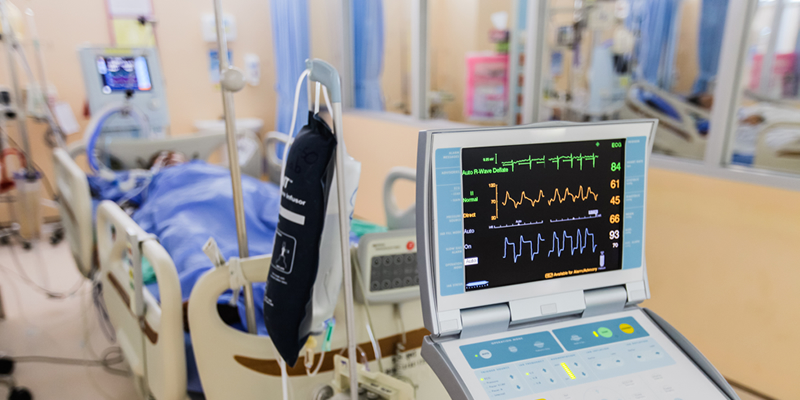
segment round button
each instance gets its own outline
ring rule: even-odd
[[[394,288],[397,288],[402,286],[402,279],[398,278],[394,278],[392,284]]]
[[[393,257],[393,261],[395,265],[399,265],[403,263],[404,257],[401,255],[396,255]]]
[[[409,250],[413,250],[415,246],[415,243],[412,241],[408,241],[406,245],[406,248]]]
[[[513,346],[511,346],[508,348],[511,353],[516,353],[518,351],[517,347]]]
[[[480,357],[481,357],[485,359],[489,359],[492,357],[492,353],[490,351],[486,350],[481,350],[479,353]]]
[[[634,329],[631,325],[627,324],[621,324],[619,327],[622,332],[627,334],[631,334],[634,333]]]
[[[611,330],[607,328],[603,327],[602,327],[597,330],[597,331],[599,335],[605,338],[609,338],[613,336],[613,334]]]
[[[391,266],[392,264],[392,257],[390,256],[383,256],[382,259],[382,264],[385,266]]]
[[[415,254],[406,254],[405,257],[405,263],[410,264],[414,263],[415,261]]]

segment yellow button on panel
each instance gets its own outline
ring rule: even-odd
[[[627,334],[631,334],[634,333],[634,329],[631,325],[627,324],[621,324],[619,327],[622,332]]]

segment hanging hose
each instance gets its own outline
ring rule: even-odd
[[[114,173],[97,159],[96,146],[104,125],[111,116],[117,114],[131,116],[141,128],[144,133],[144,136],[150,138],[153,134],[146,116],[134,107],[125,103],[119,104],[111,104],[101,109],[97,116],[93,118],[84,131],[84,141],[86,144],[86,153],[88,162],[91,170],[106,179],[111,180],[115,178]]]

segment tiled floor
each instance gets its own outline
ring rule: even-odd
[[[48,299],[46,295],[34,289],[20,277],[11,249],[7,246],[0,246],[0,290],[7,318],[0,321],[0,353],[15,356],[39,355],[86,359],[97,359],[104,349],[115,346],[105,338],[98,325],[98,320],[92,304],[89,282],[85,282],[74,296],[62,300]],[[36,363],[24,363],[18,365],[14,375],[18,384],[30,388],[36,400],[65,399],[108,399],[125,400],[138,398],[132,379],[107,373],[100,367],[71,366]],[[39,243],[33,250],[27,251],[15,246],[14,251],[19,259],[19,263],[32,280],[52,291],[66,292],[72,289],[80,278],[66,243],[54,247],[46,243]],[[740,392],[741,400],[760,400],[760,398]],[[0,400],[7,397],[7,388],[0,386]]]

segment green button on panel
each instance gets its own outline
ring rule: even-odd
[[[599,335],[603,337],[608,338],[612,337],[613,334],[611,330],[605,327],[602,327],[597,330],[597,331]]]

